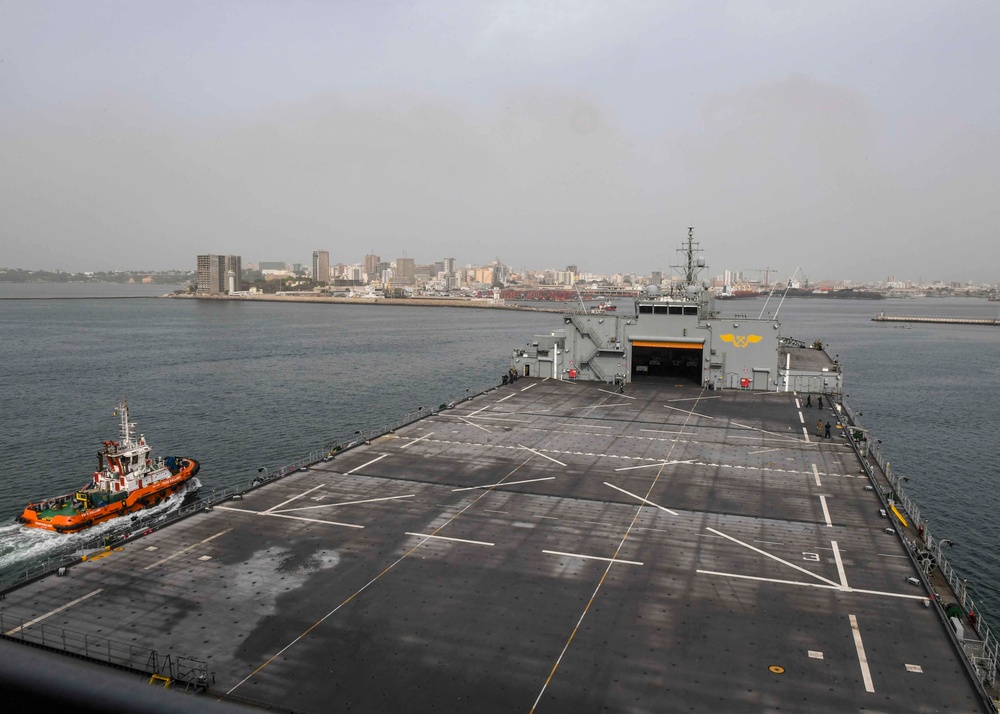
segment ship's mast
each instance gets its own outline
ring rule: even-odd
[[[120,433],[122,441],[122,446],[125,447],[132,444],[132,430],[135,425],[129,421],[128,408],[127,402],[123,401],[119,405],[118,409],[120,413],[121,422],[120,425]]]
[[[695,281],[694,248],[693,232],[694,228],[689,225],[686,253],[686,273],[685,278],[688,285],[693,284]]]

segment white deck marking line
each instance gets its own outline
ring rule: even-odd
[[[548,554],[579,558],[584,559],[595,560],[612,563],[628,564],[642,566],[643,562],[596,556],[574,553],[547,550],[543,550],[542,552]]]
[[[627,404],[597,404],[586,407],[582,407],[591,410],[598,408],[617,408],[631,406]]]
[[[499,403],[503,402],[512,397],[516,395],[515,394],[511,394],[498,400],[497,403]]]
[[[781,563],[810,576],[818,579],[836,588],[841,588],[838,584],[806,569],[778,557],[754,546],[743,542],[716,529],[709,527],[705,529],[723,537],[731,541]]]
[[[791,581],[757,576],[697,569],[696,573],[730,578],[765,582],[827,589],[844,593],[873,595],[894,598],[928,601],[928,597],[909,594],[857,589],[844,589],[840,586],[800,581]]]
[[[517,446],[528,451],[551,461],[564,467],[568,465],[531,448],[518,444]]]
[[[888,554],[878,553],[877,555],[882,556],[880,557],[901,558],[908,558],[909,556],[904,555]]]
[[[811,464],[811,465],[815,480],[816,486],[821,487],[822,485],[820,479],[820,477],[816,463]]]
[[[826,524],[829,528],[833,526],[830,515],[825,495],[819,495],[819,497],[823,512]]]
[[[442,540],[454,542],[459,542],[469,544],[481,545],[493,547],[496,543],[449,537],[411,532],[405,532],[406,535],[428,539]]]
[[[557,517],[554,517],[536,514],[531,514],[534,516],[538,518],[545,519],[558,520],[561,518]]]
[[[838,545],[836,541],[831,541],[831,545],[833,550],[835,560],[840,578],[841,583],[843,590],[850,590],[847,581],[846,574],[841,556]]]
[[[809,444],[811,443],[808,430],[806,426],[803,426],[802,429],[805,443]]]
[[[470,418],[478,414],[483,411],[487,410],[492,405],[486,405],[475,411],[467,415],[470,417]]]
[[[451,492],[460,492],[480,489],[493,488],[504,486],[521,484],[542,481],[553,480],[557,477],[547,477],[532,479],[517,481],[506,481],[488,484],[452,489]]]
[[[267,509],[265,509],[264,513],[268,513],[309,494],[316,490],[325,486],[325,484],[320,484],[279,504],[278,504]]]
[[[215,534],[170,555],[145,567],[144,570],[149,570],[159,565],[169,561],[183,554],[215,539],[233,530],[232,528],[228,528]]]
[[[484,512],[495,513],[500,514],[509,515],[509,512],[491,509],[483,509]]]
[[[345,473],[345,475],[350,475],[382,459],[386,458],[390,454],[384,454],[380,456],[350,470]]]
[[[698,397],[682,398],[667,400],[672,403],[687,401],[706,401],[710,399],[721,399],[721,396],[717,396],[705,397],[702,396]]]
[[[665,408],[681,412],[688,415],[706,419],[715,420],[715,417],[704,415],[691,411],[669,406],[670,405],[663,405]]]
[[[538,382],[527,386],[522,389],[521,388],[521,392],[527,391],[527,390],[537,386]]]
[[[647,499],[605,481],[604,485],[608,486],[625,494],[647,505],[651,506],[675,516],[679,515],[677,512],[648,500]]]
[[[525,419],[512,419],[489,415],[485,415],[481,416],[476,416],[476,418],[482,419],[486,419],[496,421],[516,423],[532,423],[533,420]],[[470,419],[471,417],[474,415],[470,415]]]
[[[612,429],[615,427],[586,424],[556,424],[555,426],[565,427],[570,428],[576,430],[580,428],[599,429]]]
[[[16,634],[24,629],[40,622],[81,602],[102,592],[104,588],[100,588],[89,593],[67,603],[33,619],[19,626],[4,632],[4,636],[10,636]]]
[[[644,429],[640,429],[640,432],[653,433],[657,433],[661,434],[664,433],[668,434],[687,435],[693,435],[695,432],[687,431],[672,431],[664,430]]]
[[[388,497],[383,497],[345,502],[331,503],[289,509],[285,509],[281,511],[270,509],[264,513],[286,513],[307,510],[369,503],[415,497],[415,494],[404,495]]]
[[[782,546],[785,544],[782,542],[774,542],[762,540],[755,540],[752,542],[773,545]]]
[[[853,614],[849,614],[850,623],[865,686],[867,692],[872,693],[875,691],[861,635],[856,616]]]
[[[615,396],[630,399],[637,399],[635,397],[621,393],[603,389],[598,389],[598,391]]]
[[[305,521],[358,529],[362,529],[366,526],[320,519],[309,518],[298,516],[288,515],[284,513],[263,513],[259,515]]]
[[[771,448],[748,452],[748,455],[755,455],[759,454],[772,452],[781,450],[776,447],[775,448]]]
[[[805,424],[804,416],[801,411],[797,413],[800,420],[800,423]]]
[[[572,644],[581,626],[597,597],[611,569],[613,562],[609,562],[594,589],[587,603],[584,607],[565,644],[556,659],[528,714],[534,714],[551,681],[555,676],[562,661]],[[642,510],[640,506],[635,512],[630,523],[614,553],[616,559],[637,523]],[[647,490],[646,497],[651,494],[657,483],[661,472],[657,472]],[[676,444],[676,439],[668,451],[667,458],[671,456],[673,449]],[[684,426],[689,420],[685,419]]]
[[[428,433],[401,446],[400,448],[403,449],[407,448],[412,445],[426,439],[430,437],[435,432],[428,432]]]
[[[488,433],[493,433],[489,429],[483,426],[474,423],[468,419],[464,417],[458,416],[457,418],[467,424],[473,426],[477,428],[485,431]]]
[[[800,581],[794,581],[758,576],[697,569],[695,572],[701,574],[764,582],[779,584],[812,587],[824,589],[833,589],[840,590],[840,586],[827,585],[819,583]]]
[[[688,460],[679,460],[658,462],[650,464],[646,464],[638,466],[624,467],[615,469],[615,472],[639,469],[657,467],[661,467],[667,465],[696,463],[696,459],[690,459]]]
[[[801,405],[800,401],[798,397],[795,397],[793,401],[794,401],[795,407],[797,409],[801,409]]]

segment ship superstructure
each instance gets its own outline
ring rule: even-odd
[[[512,365],[520,375],[621,384],[645,380],[670,380],[697,384],[713,390],[734,389],[839,394],[843,383],[839,365],[817,345],[782,339],[777,315],[723,317],[715,306],[715,297],[703,277],[708,267],[690,228],[686,242],[679,250],[683,258],[674,268],[679,275],[666,290],[651,285],[634,299],[635,309],[632,315],[576,312],[564,315],[562,328],[536,338],[512,354]]]

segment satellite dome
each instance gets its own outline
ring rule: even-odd
[[[700,255],[696,257],[696,263],[699,268],[703,268],[706,266],[706,262],[704,256]]]
[[[656,285],[648,285],[645,290],[646,294],[649,298],[653,298],[658,296],[661,292],[660,287]]]

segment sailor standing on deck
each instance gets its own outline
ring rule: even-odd
[[[830,440],[831,436],[831,424],[830,422],[826,422],[825,427],[825,438]]]
[[[805,406],[811,408],[812,404],[811,401],[811,394],[809,394],[806,401]]]
[[[823,431],[824,425],[822,420],[821,418],[818,422],[817,427],[817,431],[816,433],[818,437],[822,437],[823,435]]]

